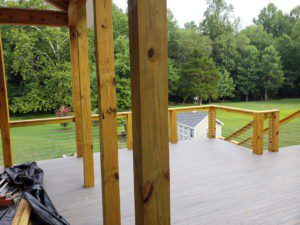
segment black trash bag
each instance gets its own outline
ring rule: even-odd
[[[9,182],[8,186],[13,187],[18,187],[22,192],[18,200],[14,206],[8,207],[0,209],[0,225],[11,225],[19,203],[22,198],[25,198],[31,206],[31,214],[30,219],[33,225],[70,225],[63,217],[59,215],[54,206],[52,202],[46,192],[42,187],[43,177],[43,170],[37,166],[35,162],[31,163],[27,163],[15,166],[10,168],[6,168],[4,172],[0,176],[1,180],[4,179]]]

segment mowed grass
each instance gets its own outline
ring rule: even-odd
[[[58,158],[62,157],[64,154],[73,155],[76,153],[76,140],[75,127],[74,123],[69,123],[66,128],[58,124],[52,124],[48,125],[13,128],[11,130],[12,144],[13,150],[14,160],[16,164],[30,161],[34,161],[47,159]],[[94,152],[99,152],[100,148],[99,135],[99,127],[97,123],[93,122],[93,146]],[[11,120],[19,120],[39,118],[44,118],[55,117],[52,115],[34,115],[36,116],[15,117]],[[126,138],[119,136],[119,148],[126,148]],[[121,134],[124,130],[124,126],[120,125],[118,128],[118,133]],[[0,158],[1,166],[3,163],[2,154],[0,154]]]
[[[76,151],[76,145],[75,128],[73,123],[71,123],[65,128],[58,124],[38,126],[15,128],[11,128],[13,151],[15,163],[20,163],[39,160],[57,158],[62,157],[63,154],[68,154],[73,155]],[[217,103],[220,105],[247,109],[260,110],[279,109],[282,118],[300,109],[300,99],[286,99],[282,100],[274,100],[266,102],[235,102]],[[249,123],[252,119],[251,117],[233,113],[221,112],[221,111],[217,113],[217,118],[224,123],[222,130],[222,135],[226,137],[238,129]],[[300,145],[300,117],[292,122],[280,128],[280,146]],[[97,123],[93,123],[93,141],[94,151],[98,152],[100,148],[99,137],[99,127]],[[29,115],[31,116],[15,117],[10,118],[13,120],[21,120],[39,118],[45,118],[54,117],[54,115]],[[119,148],[126,148],[126,138],[119,137]],[[242,136],[235,141],[240,141],[252,135],[252,131],[250,130]],[[124,126],[118,126],[118,133],[124,132]],[[0,154],[0,161],[2,165],[2,154]],[[176,107],[188,106],[186,105],[177,105]],[[267,143],[267,137],[264,142]]]

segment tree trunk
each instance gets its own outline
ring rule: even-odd
[[[246,94],[246,100],[245,98],[246,102],[248,102],[249,98],[249,94]]]
[[[198,105],[202,105],[202,98],[199,98],[198,101]]]
[[[265,101],[268,101],[268,93],[266,89],[265,90]]]

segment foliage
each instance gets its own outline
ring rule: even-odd
[[[171,11],[167,11],[169,63],[168,67],[169,97],[172,101],[191,101],[195,97],[199,97],[199,102],[215,99],[231,98],[235,100],[242,99],[260,99],[272,97],[300,97],[300,6],[295,7],[290,13],[284,13],[271,3],[262,9],[252,25],[241,30],[239,26],[239,19],[235,17],[232,5],[227,4],[225,0],[207,0],[208,7],[204,14],[204,20],[199,24],[189,20],[182,29]],[[73,108],[69,40],[69,30],[61,28],[43,28],[32,26],[8,26],[1,26],[7,78],[9,103],[11,113],[15,114],[40,113],[53,112],[62,105]],[[127,13],[114,5],[113,10],[115,69],[116,79],[117,107],[119,111],[131,110],[130,74],[130,61],[128,23]],[[91,85],[91,101],[93,110],[98,109],[98,83],[97,79],[94,34],[94,30],[89,28],[88,33],[89,61]],[[27,8],[54,9],[45,2],[38,0],[0,0],[0,6]]]
[[[230,75],[230,73],[225,70],[224,72],[220,74],[220,78],[218,82],[218,95],[221,99],[225,100],[225,98],[230,98],[234,97],[235,84],[234,83],[233,79]]]
[[[180,91],[182,95],[184,100],[193,97],[197,97],[199,100],[200,105],[204,99],[204,101],[211,99],[217,99],[217,92],[219,75],[219,71],[216,67],[215,63],[212,59],[205,56],[201,56],[198,51],[195,50],[189,57],[187,61],[182,65],[181,73],[182,75],[180,79]]]
[[[70,108],[63,105],[57,110],[56,109],[55,115],[58,117],[65,117],[70,116],[71,110]],[[61,126],[66,127],[68,126],[68,123],[64,123],[60,124]]]
[[[283,82],[284,78],[281,64],[280,57],[278,52],[275,48],[274,46],[268,46],[261,54],[261,58],[259,66],[260,81],[261,87],[264,93],[264,96],[265,100],[268,100],[268,96],[269,92],[274,92],[276,93]]]

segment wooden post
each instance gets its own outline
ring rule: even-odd
[[[92,134],[91,108],[90,85],[88,55],[87,23],[86,18],[86,4],[80,1],[76,3],[70,3],[70,7],[75,5],[76,9],[76,14],[69,14],[69,16],[74,16],[76,21],[75,27],[70,27],[70,40],[71,56],[72,68],[73,90],[75,115],[77,150],[80,157],[81,153],[83,157],[84,177],[84,187],[94,187],[94,168]]]
[[[253,144],[253,153],[255,154],[262,155],[263,153],[263,148],[264,130],[264,114],[262,113],[255,113],[254,116],[253,133],[253,140],[252,138]]]
[[[127,144],[127,148],[128,150],[132,150],[133,149],[133,145],[132,130],[132,113],[128,113],[126,119],[126,130]]]
[[[177,144],[178,142],[178,135],[177,120],[177,116],[178,114],[176,110],[170,110],[170,142],[173,144]]]
[[[75,124],[76,136],[76,142],[77,158],[81,158],[83,154],[83,140],[82,127],[83,125],[80,114],[81,110],[80,95],[80,80],[79,75],[78,58],[78,54],[77,37],[76,28],[74,27],[70,27],[70,54],[71,58],[72,76],[72,91],[74,107]]]
[[[279,111],[277,112],[272,113],[271,117],[269,120],[269,131],[268,135],[269,139],[268,150],[272,152],[278,152],[279,148],[279,119],[280,115]]]
[[[216,138],[216,109],[214,107],[210,107],[212,108],[209,108],[208,113],[208,138]]]
[[[1,134],[2,142],[3,156],[4,166],[7,167],[13,166],[13,158],[11,141],[9,119],[8,99],[7,94],[7,92],[5,70],[3,51],[2,41],[1,34],[0,35],[0,122]]]
[[[135,224],[140,225],[170,225],[170,181],[169,158],[168,127],[168,86],[167,21],[167,11],[166,0],[155,1],[151,0],[129,0],[129,31],[130,37],[132,96],[133,122],[134,183],[135,189]]]
[[[119,178],[118,155],[118,142],[117,119],[116,96],[116,85],[114,59],[113,29],[112,12],[112,0],[94,0],[94,6],[96,55],[96,59],[98,82],[99,109],[100,127],[100,141],[102,184],[102,197],[104,225],[120,225],[121,221],[120,206]]]

